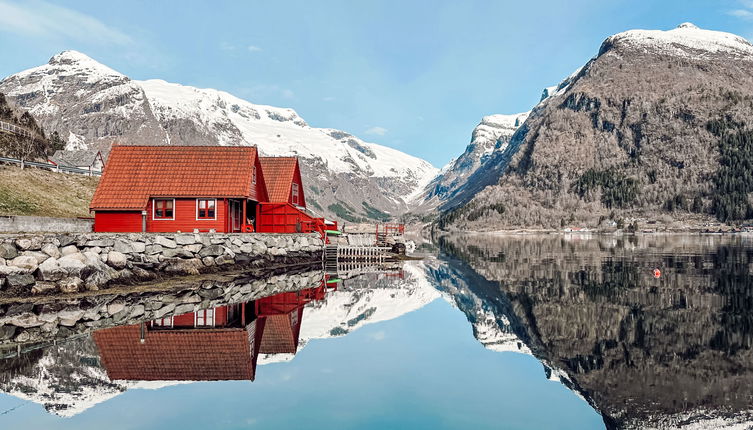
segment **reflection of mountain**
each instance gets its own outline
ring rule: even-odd
[[[21,399],[43,404],[48,411],[60,416],[67,417],[76,415],[93,406],[116,396],[130,389],[155,389],[175,384],[180,382],[143,382],[111,381],[99,361],[99,355],[95,344],[90,336],[71,339],[62,344],[54,345],[47,349],[33,351],[19,359],[4,360],[0,365],[0,390]]]
[[[753,324],[753,285],[749,270],[753,258],[741,238],[659,236],[655,237],[606,237],[588,238],[553,235],[544,237],[500,236],[474,236],[472,241],[467,238],[451,238],[443,240],[443,249],[468,263],[484,278],[484,282],[468,282],[469,289],[494,311],[498,321],[509,317],[509,326],[537,358],[558,368],[567,376],[566,384],[580,393],[601,412],[608,427],[633,428],[693,426],[725,426],[752,420],[751,401],[753,394],[753,361],[751,328]],[[651,270],[656,267],[662,268],[662,278],[654,280]],[[451,258],[446,260],[453,269],[466,265]]]
[[[289,359],[311,339],[342,336],[366,324],[392,319],[422,307],[440,295],[426,281],[421,271],[409,267],[400,277],[376,274],[347,280],[335,290],[312,289],[278,294],[249,302],[161,318],[144,324],[134,324],[106,329],[24,354],[19,358],[0,360],[0,391],[43,405],[50,412],[67,418],[134,388],[154,388],[197,380],[253,380],[256,376],[256,365]]]
[[[347,280],[335,291],[328,292],[326,300],[309,303],[304,309],[303,318],[305,322],[301,328],[299,349],[314,339],[322,339],[343,336],[365,325],[393,319],[421,308],[439,297],[439,293],[430,285],[420,264],[406,264],[402,272],[393,274],[377,273],[367,274]],[[260,364],[291,360],[293,355],[278,354],[274,355],[262,355],[258,358]]]

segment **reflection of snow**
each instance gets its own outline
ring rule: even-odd
[[[440,296],[439,292],[433,288],[426,277],[426,273],[421,267],[421,261],[411,264],[407,264],[403,267],[405,278],[388,277],[383,274],[373,274],[348,280],[336,291],[330,291],[324,301],[308,303],[304,309],[299,344],[299,351],[313,339],[322,339],[343,336],[366,325],[394,319],[423,307]],[[262,355],[258,358],[259,365],[290,360],[294,357],[289,354]]]

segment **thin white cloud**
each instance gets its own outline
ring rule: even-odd
[[[749,10],[745,9],[735,9],[737,10],[732,10],[727,12],[727,14],[733,16],[744,19],[753,19],[753,12]]]
[[[739,0],[739,3],[744,6],[744,7],[749,9],[753,9],[753,0]]]
[[[281,92],[282,97],[288,99],[293,99],[295,96],[294,92],[292,90],[288,89],[283,89]]]
[[[383,127],[377,126],[376,126],[368,128],[365,132],[365,134],[382,136],[386,135],[389,130]]]
[[[132,44],[133,40],[126,34],[105,24],[92,16],[64,7],[39,0],[24,2],[11,2],[4,0],[0,0],[0,31],[13,33],[26,37],[40,37],[51,38],[105,45],[118,45],[122,46]]]
[[[262,51],[262,48],[259,47],[254,45],[249,45],[247,48],[249,52],[258,52]]]

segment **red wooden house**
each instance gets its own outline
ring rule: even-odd
[[[259,205],[257,232],[271,232],[288,233],[317,231],[322,233],[326,230],[337,230],[337,224],[331,221],[327,221],[323,218],[316,217],[306,210],[306,203],[300,167],[297,157],[260,157],[261,166],[264,173],[269,201]]]
[[[269,201],[271,203],[288,203],[305,209],[306,205],[301,174],[299,164],[297,157],[260,157],[260,161],[264,174],[267,179],[266,184]]]
[[[105,170],[89,207],[95,214],[94,231],[99,232],[190,232],[196,229],[200,231],[233,232],[254,231],[246,225],[256,222],[258,203],[268,201],[266,186],[256,147],[180,146],[113,146]]]

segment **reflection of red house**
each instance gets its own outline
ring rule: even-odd
[[[267,354],[286,353],[295,354],[297,350],[304,305],[311,300],[302,292],[289,292],[261,299],[256,301],[256,311],[260,321],[264,322],[259,352]]]
[[[251,302],[224,306],[175,316],[169,316],[144,324],[118,327],[96,331],[93,336],[99,350],[102,363],[110,380],[254,380],[258,354],[296,353],[299,340],[304,305],[310,301],[323,299],[327,288],[323,286],[296,292],[284,293]]]
[[[102,363],[110,379],[118,380],[254,380],[260,338],[256,332],[258,328],[256,320],[244,325],[242,319],[242,312],[247,304],[242,304],[160,319],[147,325],[133,325],[101,330],[94,333],[94,339],[99,349]],[[218,318],[210,317],[213,313]]]

